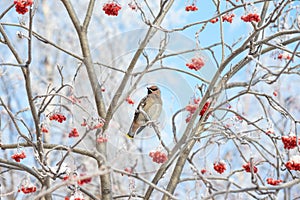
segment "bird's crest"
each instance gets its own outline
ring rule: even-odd
[[[148,91],[148,94],[150,94],[155,91],[159,90],[159,88],[157,86],[153,85],[154,86],[147,87]]]

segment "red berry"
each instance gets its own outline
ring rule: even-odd
[[[186,6],[185,10],[188,12],[191,11],[197,11],[198,9],[193,3],[192,5]]]
[[[231,23],[232,23],[233,19],[233,17],[234,17],[236,16],[232,13],[230,14],[228,13],[222,16],[222,22],[226,22],[224,21]]]
[[[81,179],[77,181],[78,185],[81,185],[89,183],[93,180],[92,179],[91,177],[89,178]],[[80,174],[80,176],[85,176],[85,174]]]
[[[281,138],[284,145],[284,148],[287,149],[293,149],[297,146],[296,137],[297,136],[282,136],[282,138]],[[298,144],[300,144],[300,138],[298,138]]]
[[[47,128],[44,126],[41,127],[41,132],[44,133],[48,133],[49,132]]]
[[[279,179],[280,180],[276,180],[272,178],[268,178],[266,179],[268,184],[273,185],[277,185],[282,182],[283,182],[283,181]]]
[[[200,57],[194,57],[196,58],[192,58],[190,63],[186,63],[186,66],[190,69],[197,71],[201,69],[205,64],[202,58]]]
[[[256,13],[252,14],[254,13],[249,13],[249,14],[242,16],[241,15],[241,19],[245,22],[254,22],[252,21],[257,22],[261,21],[260,16]]]
[[[106,14],[110,16],[116,16],[118,15],[118,11],[122,8],[121,7],[118,3],[114,2],[110,2],[112,3],[108,3],[104,4],[103,9],[103,10],[105,13]]]
[[[224,162],[220,161],[221,162],[215,162],[214,165],[214,170],[221,174],[226,170],[226,164]]]
[[[300,171],[300,156],[294,156],[285,164],[287,168],[287,169],[291,170]]]
[[[207,101],[200,112],[200,116],[203,116],[204,114],[207,110],[210,105],[210,103],[211,102]]]
[[[245,164],[242,166],[245,170],[247,172],[251,172],[250,167],[250,163],[246,163],[248,164]],[[258,171],[257,167],[255,166],[253,166],[253,173],[257,173]]]
[[[74,137],[79,137],[79,134],[76,128],[73,128],[69,134],[68,138],[69,136],[69,138]]]
[[[219,19],[217,18],[213,18],[215,19],[211,19],[210,22],[214,24],[215,23],[219,21]]]
[[[20,160],[26,158],[26,155],[24,151],[20,152],[22,153],[16,153],[11,156],[11,158],[15,160],[16,162],[20,162]]]
[[[126,98],[127,103],[133,105],[134,103],[134,101],[129,97]]]
[[[149,155],[152,159],[152,161],[161,164],[159,163],[163,163],[168,159],[166,154],[162,152],[158,151],[153,152],[152,150],[149,154]]]
[[[271,128],[269,128],[266,132],[266,134],[274,134],[274,130]]]
[[[14,2],[16,10],[17,13],[25,15],[24,14],[27,12],[28,12],[28,8],[26,7],[30,7],[33,3],[33,0],[14,0]]]

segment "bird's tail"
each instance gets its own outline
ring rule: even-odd
[[[132,139],[134,138],[134,133],[130,131],[125,135],[129,138]]]

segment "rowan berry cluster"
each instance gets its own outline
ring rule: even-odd
[[[49,132],[47,128],[43,125],[42,124],[41,131],[43,133],[48,133]]]
[[[186,123],[188,123],[190,120],[193,114],[196,110],[200,101],[200,98],[196,99],[195,100],[194,98],[193,103],[191,103],[186,106],[185,110],[189,112],[189,113],[186,119]],[[201,116],[203,116],[205,112],[206,112],[210,105],[210,103],[208,100],[204,105],[199,114]]]
[[[96,141],[98,142],[96,143],[103,143],[108,142],[108,138],[106,137],[101,136],[99,137],[98,137]]]
[[[166,162],[167,160],[168,159],[166,154],[162,152],[158,151],[151,151],[149,154],[149,155],[152,159],[152,161],[159,164],[162,163]]]
[[[112,2],[104,4],[103,9],[103,10],[105,13],[106,14],[110,16],[117,16],[119,11],[121,8],[121,7],[118,3],[114,2]]]
[[[291,170],[300,171],[300,156],[295,156],[284,165],[287,167],[287,169]]]
[[[226,22],[232,23],[233,19],[235,16],[232,12],[231,14],[226,14],[222,16],[222,22],[228,21]]]
[[[126,100],[127,103],[131,105],[135,104],[134,103],[134,101],[129,97],[127,97]]]
[[[193,5],[189,5],[185,7],[185,11],[189,12],[190,11],[197,11],[198,9],[196,5],[192,4]]]
[[[31,193],[36,192],[36,187],[34,186],[26,187],[22,185],[20,189],[18,189],[18,192],[22,192],[21,191],[25,194],[27,194]]]
[[[89,125],[86,119],[85,118],[81,124],[81,126],[86,127],[91,130],[98,129],[102,128],[104,125],[104,121],[101,119],[99,119],[93,120]]]
[[[128,3],[128,5],[132,10],[137,11],[138,6],[137,5],[133,0],[132,2]]]
[[[68,136],[70,138],[75,137],[79,137],[79,134],[76,128],[73,128],[70,132]]]
[[[20,160],[26,158],[26,155],[24,151],[20,152],[22,153],[16,153],[11,156],[11,158],[15,160],[16,162],[20,162]]]
[[[221,161],[217,162],[216,161],[213,165],[215,171],[221,174],[226,170],[226,166],[225,162]]]
[[[275,133],[273,128],[270,128],[266,130],[266,134],[271,135],[269,134],[274,134]]]
[[[210,103],[208,100],[204,105],[200,112],[200,116],[203,116],[205,112],[206,112],[210,105]]]
[[[24,14],[23,15],[28,12],[28,8],[26,7],[29,7],[33,4],[33,0],[14,0],[15,8],[16,8],[16,12],[20,14]]]
[[[274,186],[279,184],[279,183],[283,182],[283,181],[279,179],[280,180],[278,180],[271,178],[267,178],[266,180],[268,184],[273,185],[274,185]]]
[[[126,172],[130,174],[134,173],[133,172],[133,168],[131,167],[127,167],[123,170]],[[125,174],[121,173],[122,176]]]
[[[292,59],[291,58],[291,56],[289,54],[285,53],[281,54],[279,54],[277,58],[281,60],[283,59],[288,60]]]
[[[213,18],[215,19],[211,19],[210,22],[214,24],[215,23],[219,21],[219,19],[217,18]]]
[[[98,123],[91,128],[93,129],[98,129],[103,127],[104,125],[104,121],[103,123],[102,121]]]
[[[245,170],[247,172],[251,172],[250,165],[250,163],[247,163],[242,166]],[[257,173],[258,172],[258,168],[256,166],[252,166],[253,170],[253,173]]]
[[[61,123],[64,121],[66,121],[66,117],[62,114],[58,113],[53,113],[55,114],[49,115],[49,120],[52,121],[53,120],[58,122]]]
[[[241,16],[241,19],[245,22],[252,22],[252,21],[256,22],[260,22],[261,20],[260,16],[256,13],[249,13],[249,14]]]
[[[207,170],[203,168],[203,169],[200,170],[201,175],[202,174],[204,174],[208,171]]]
[[[193,57],[190,63],[186,63],[186,65],[189,69],[197,71],[201,69],[205,64],[202,58],[200,57],[195,57],[194,59]]]
[[[296,137],[297,136],[282,136],[282,138],[281,138],[284,145],[284,148],[287,149],[292,149],[296,147],[297,146]],[[298,144],[300,144],[300,137],[298,140]]]
[[[92,181],[92,177],[88,177],[90,178],[81,179],[77,181],[78,185],[83,185],[91,182]],[[87,174],[80,174],[80,176],[84,176]]]

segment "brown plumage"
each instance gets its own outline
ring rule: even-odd
[[[147,114],[151,121],[157,120],[161,114],[162,108],[161,90],[156,86],[154,85],[150,87],[147,87],[148,93],[148,95],[141,100],[138,106],[134,115],[134,118],[128,133],[127,134],[128,137],[132,138],[136,135],[140,133],[146,126],[148,121],[146,116],[140,111],[140,107]]]

